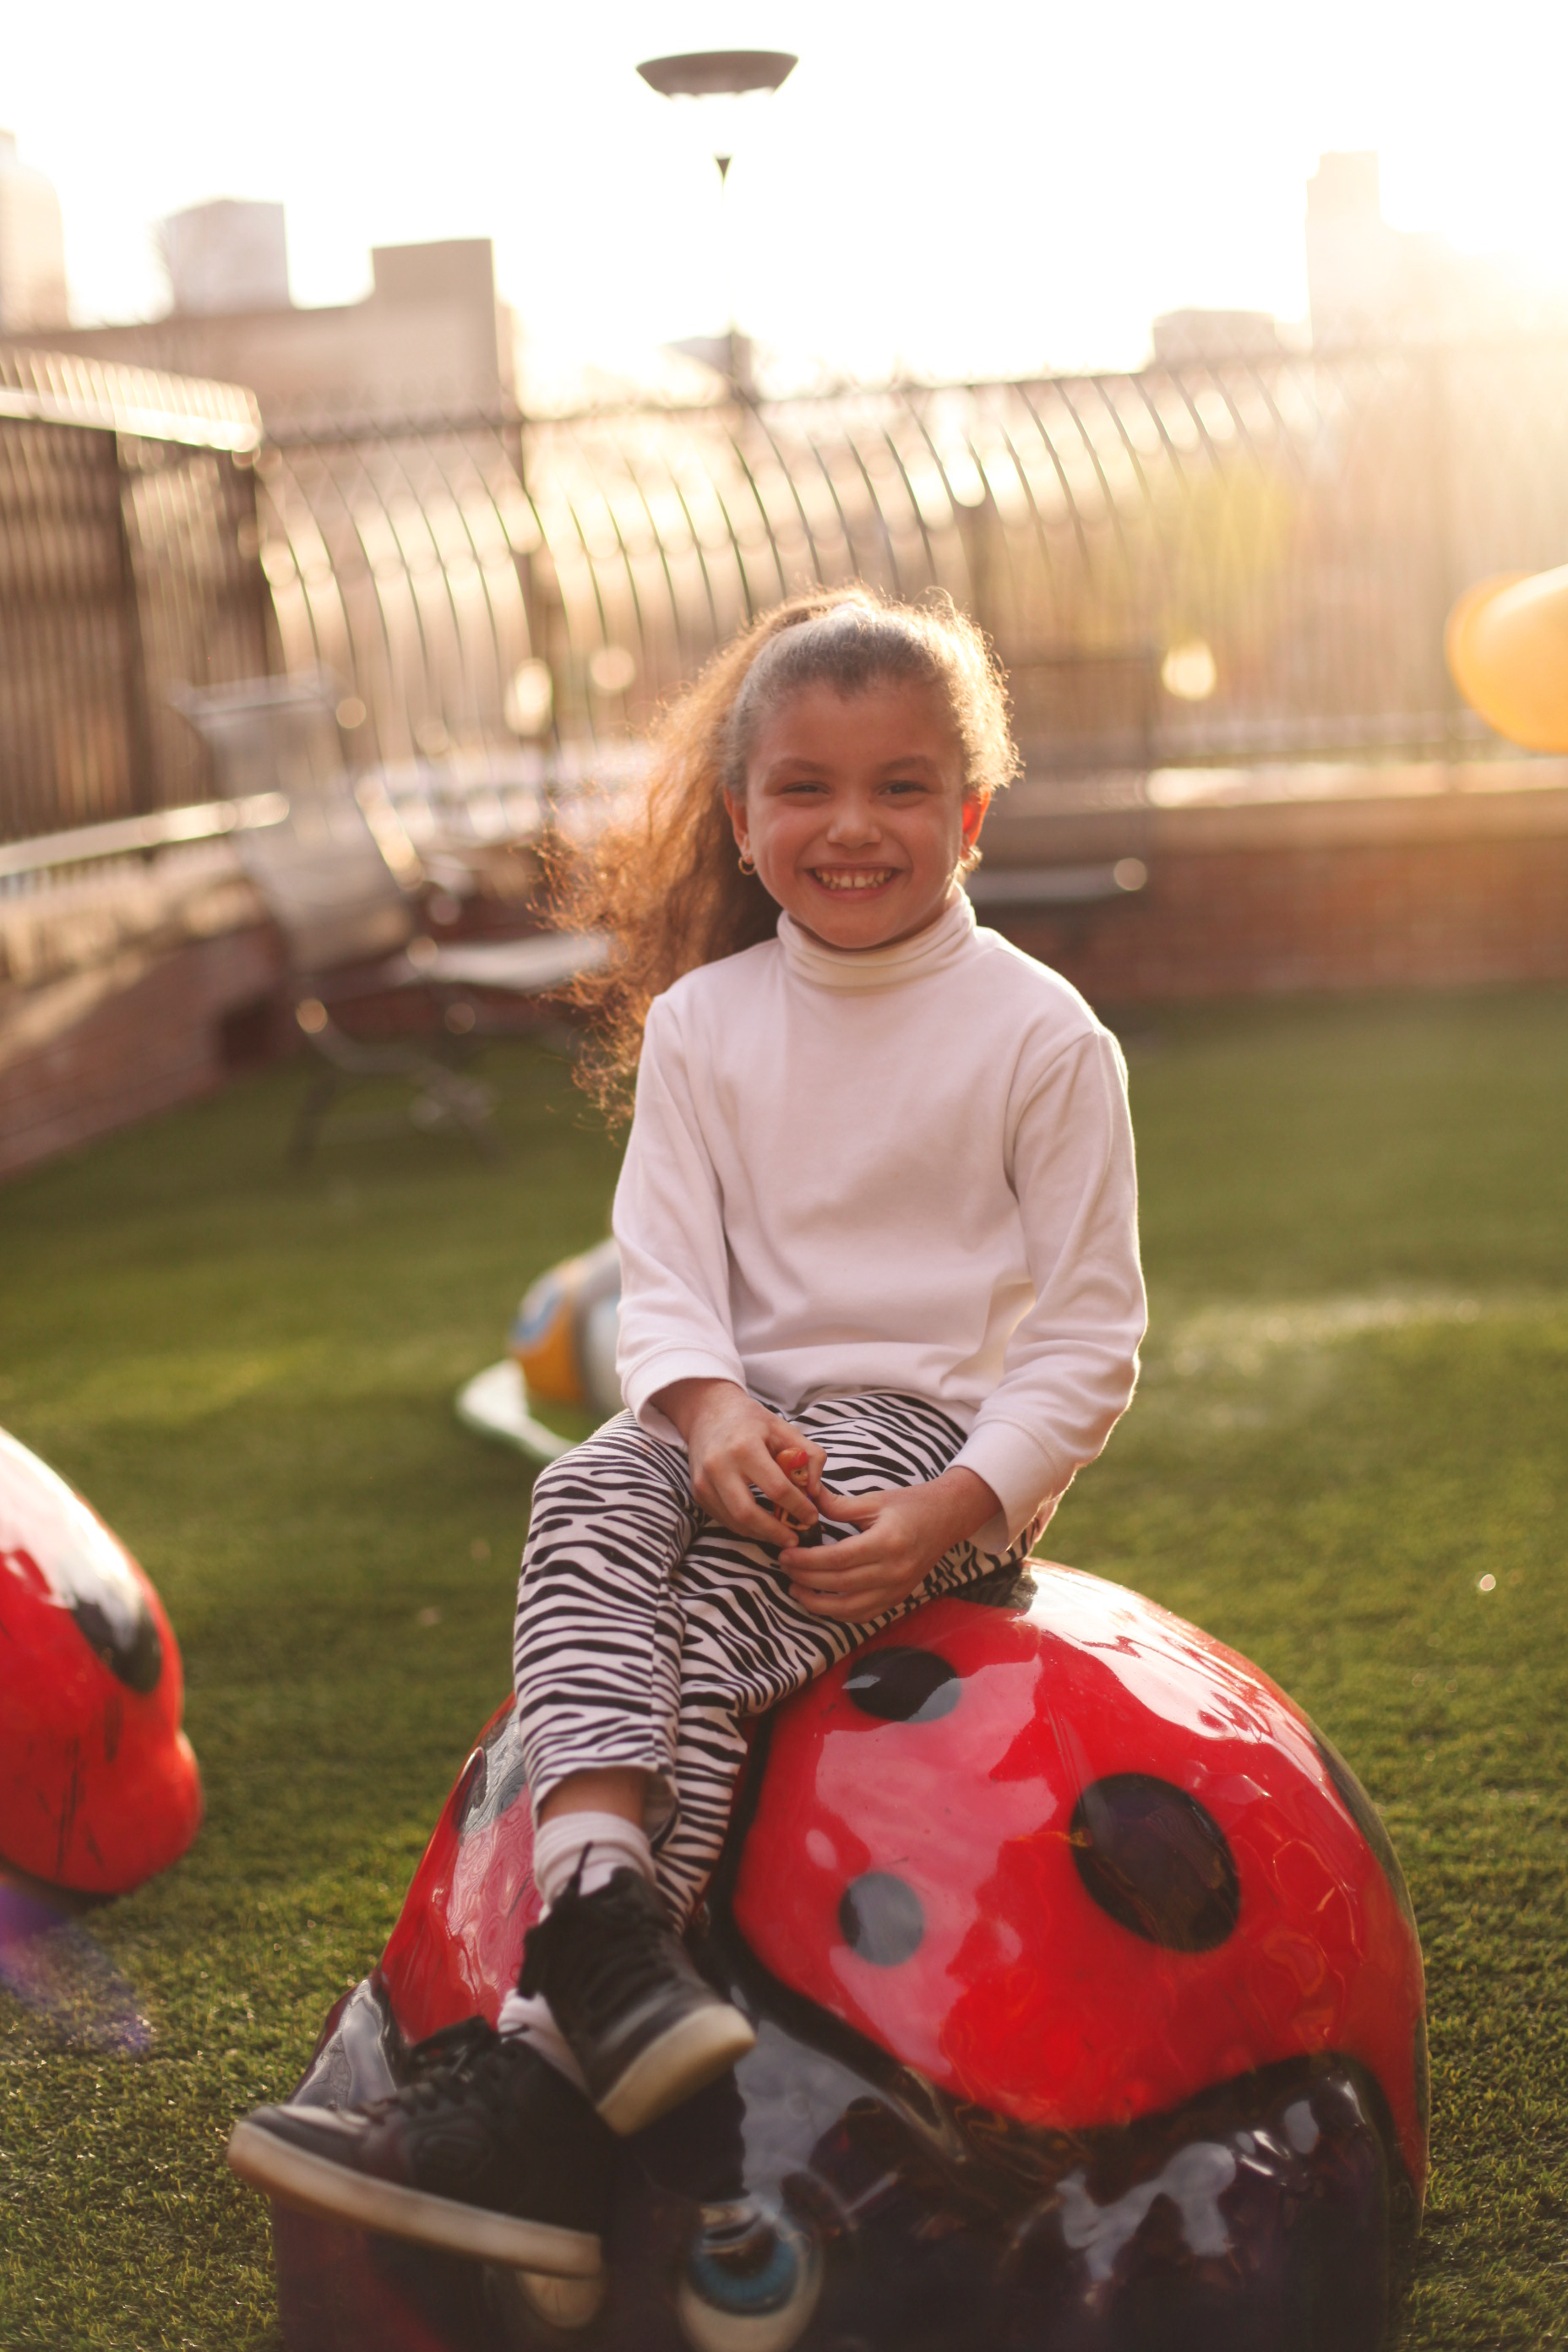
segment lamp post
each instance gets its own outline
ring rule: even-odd
[[[799,60],[793,53],[766,50],[714,50],[681,54],[645,60],[636,69],[648,87],[672,100],[703,100],[703,122],[714,136],[710,151],[719,173],[721,203],[732,160],[742,100],[755,93],[772,94],[781,87]],[[737,398],[754,397],[748,340],[737,330],[726,237],[727,329],[723,337],[689,339],[672,347],[711,366],[727,379]]]

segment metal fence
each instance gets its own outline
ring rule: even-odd
[[[276,644],[259,562],[253,468],[260,423],[245,393],[20,350],[0,351],[0,840],[13,840],[204,799],[210,790],[205,752],[167,698],[178,682],[218,682],[267,670]]]
[[[1568,343],[1534,342],[1220,360],[1141,372],[527,419],[512,411],[331,419],[258,432],[247,395],[23,353],[0,353],[0,839],[201,799],[209,788],[200,745],[167,704],[170,689],[285,667],[335,676],[358,761],[513,776],[601,763],[741,621],[799,584],[860,578],[909,595],[940,584],[990,630],[1012,674],[1019,735],[1035,774],[1128,766],[1458,752],[1485,738],[1444,677],[1441,623],[1456,594],[1478,577],[1568,559]]]
[[[263,555],[289,666],[326,665],[366,711],[366,754],[387,760],[515,752],[518,740],[609,741],[640,720],[746,616],[804,583],[861,578],[909,595],[938,583],[982,620],[1010,666],[1021,739],[1036,772],[1134,764],[1456,751],[1485,736],[1448,688],[1440,651],[1443,617],[1460,588],[1487,573],[1546,565],[1568,557],[1568,344],[1532,343],[1226,360],[1131,373],[838,394],[808,399],[526,419],[508,414],[371,419],[275,432],[259,462]]]

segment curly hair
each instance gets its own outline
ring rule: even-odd
[[[761,724],[795,693],[819,684],[848,698],[882,680],[907,682],[937,691],[946,707],[963,756],[965,797],[986,803],[1017,773],[1004,673],[982,633],[942,593],[917,606],[888,600],[859,584],[806,591],[765,612],[712,658],[692,687],[662,714],[652,733],[650,763],[637,792],[589,843],[559,850],[552,861],[552,911],[556,922],[609,936],[613,950],[607,966],[574,983],[573,1000],[591,1015],[588,1042],[578,1062],[578,1081],[613,1118],[628,1111],[648,1006],[683,973],[769,939],[779,911],[755,875],[740,872],[723,793],[743,796],[748,758]]]

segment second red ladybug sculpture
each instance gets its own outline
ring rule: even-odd
[[[151,2032],[131,1990],[77,1919],[101,1898],[126,1893],[184,1853],[201,1822],[202,1797],[195,1759],[181,1727],[183,1675],[177,1645],[157,1594],[135,1560],[79,1496],[28,1448],[0,1429],[0,1985],[77,2042],[121,2052],[145,2048]]]
[[[20,1442],[0,1430],[0,1864],[73,1896],[123,1895],[181,1856],[201,1823],[202,1798],[196,1762],[181,1726],[184,1686],[179,1650],[159,1597],[137,1562],[80,1496]]]
[[[731,2078],[622,2147],[606,2273],[567,2284],[482,2269],[277,2210],[275,2230],[284,2330],[292,2352],[499,2352],[575,2343],[591,2352],[1380,2352],[1417,2229],[1427,2160],[1422,1957],[1398,1863],[1361,1784],[1297,1707],[1245,1660],[1128,1591],[1058,1567],[1035,1572],[939,1601],[874,1640],[761,1725],[724,1858],[693,1940],[701,1960],[757,2021],[759,2042]],[[298,2099],[357,2105],[406,2079],[414,2043],[468,2014],[495,2019],[537,1911],[525,1781],[509,1706],[493,1717],[452,1792],[378,1969],[331,2011]],[[714,2231],[734,2232],[739,2216],[758,2250],[750,2263],[710,2259]]]

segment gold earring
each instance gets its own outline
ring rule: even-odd
[[[748,850],[742,850],[739,858],[739,868],[742,875],[750,876],[756,872],[755,861]]]

